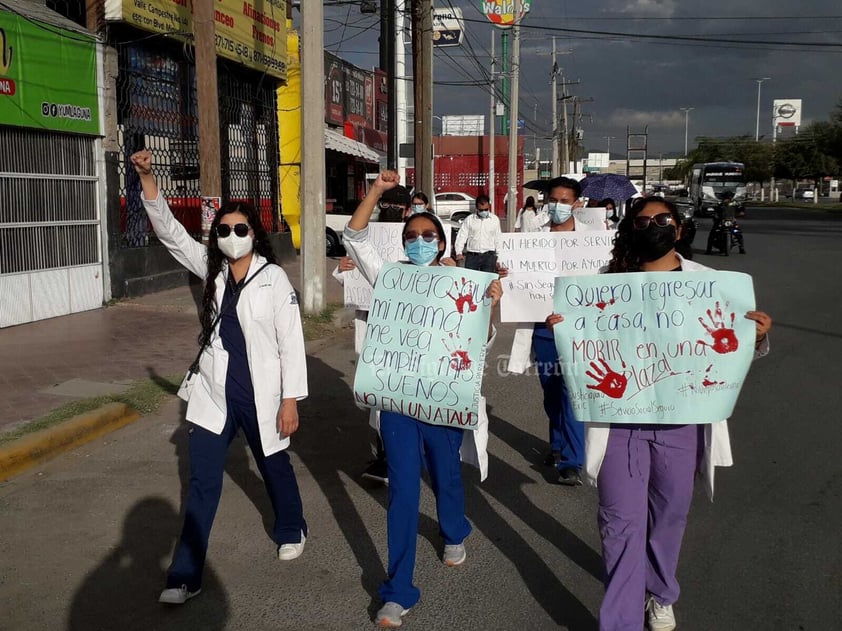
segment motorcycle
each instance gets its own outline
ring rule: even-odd
[[[733,196],[725,195],[715,210],[713,220],[713,226],[708,236],[706,254],[712,254],[712,249],[716,248],[720,254],[729,255],[731,248],[738,247],[740,254],[745,254],[742,230],[736,219],[738,205],[733,202]]]
[[[693,255],[692,244],[697,231],[697,223],[693,218],[692,211],[679,208],[679,212],[682,216],[681,229],[681,236],[676,243],[676,250],[684,259],[692,259]]]

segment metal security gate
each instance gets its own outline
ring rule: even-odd
[[[198,239],[201,235],[201,202],[199,186],[198,119],[200,115],[196,87],[196,73],[189,48],[166,41],[145,40],[141,43],[119,45],[119,71],[117,87],[117,105],[121,158],[118,168],[120,183],[120,223],[109,227],[117,247],[143,247],[156,242],[141,202],[139,179],[129,161],[129,155],[144,147],[152,151],[157,184],[177,219]],[[260,210],[264,226],[270,232],[278,231],[278,138],[275,81],[232,63],[220,61],[218,67],[222,177],[222,201],[248,201]]]
[[[101,307],[103,300],[103,272],[100,223],[99,191],[94,138],[0,126],[0,327],[4,327]]]

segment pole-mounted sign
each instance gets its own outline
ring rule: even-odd
[[[530,11],[531,5],[531,0],[520,0],[521,10],[519,15],[515,15],[517,3],[513,0],[480,0],[480,11],[496,26],[503,28],[509,28],[522,19],[524,15]]]

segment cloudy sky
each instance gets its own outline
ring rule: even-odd
[[[603,0],[587,3],[562,0],[533,0],[532,9],[523,22],[520,110],[527,123],[527,148],[531,148],[533,135],[538,145],[548,150],[551,131],[551,48],[554,35],[566,82],[579,82],[568,86],[568,92],[593,101],[582,104],[584,143],[589,151],[605,151],[610,135],[612,156],[625,152],[627,125],[637,132],[649,125],[649,156],[683,153],[685,116],[680,107],[695,107],[689,114],[690,147],[695,136],[754,135],[757,111],[757,77],[771,77],[761,87],[760,134],[770,136],[772,99],[803,99],[803,121],[826,120],[831,109],[842,97],[842,4],[837,0]],[[447,84],[487,79],[477,67],[489,68],[491,26],[480,10],[480,0],[438,0],[434,6],[463,8],[467,45],[435,52],[435,115],[488,113],[488,88]],[[325,0],[325,48],[367,70],[378,64],[378,17],[360,14],[358,5],[327,6],[334,0]],[[498,67],[500,58],[500,30],[496,30]],[[707,41],[676,40],[671,37],[700,38]]]

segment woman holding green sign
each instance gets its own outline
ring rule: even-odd
[[[643,628],[645,622],[650,631],[667,631],[677,628],[672,606],[680,595],[676,576],[679,554],[693,493],[694,474],[697,470],[705,479],[708,493],[712,499],[714,466],[731,466],[732,461],[727,422],[723,421],[704,425],[586,424],[586,470],[589,481],[598,486],[599,496],[598,520],[604,560],[606,593],[600,609],[600,631],[616,631]],[[619,224],[607,273],[711,271],[708,267],[683,259],[674,249],[681,232],[681,217],[673,204],[660,198],[643,198],[633,206]],[[769,353],[767,335],[772,319],[761,311],[749,311],[745,317],[756,322],[755,358]],[[546,323],[551,328],[563,320],[562,314],[551,314]],[[596,375],[608,382],[612,376],[609,371]]]
[[[388,455],[389,502],[387,512],[387,532],[389,555],[388,576],[379,589],[384,604],[376,615],[376,623],[383,628],[401,627],[403,617],[420,599],[420,591],[413,584],[417,537],[422,467],[426,466],[430,474],[431,485],[435,495],[440,532],[444,540],[443,563],[448,566],[459,566],[467,559],[464,541],[472,529],[465,515],[464,490],[461,476],[460,453],[464,432],[461,428],[427,423],[408,416],[392,412],[381,412],[380,432]],[[398,185],[398,174],[393,171],[384,171],[378,177],[352,217],[344,232],[344,245],[359,270],[371,285],[375,287],[383,262],[377,251],[368,238],[368,226],[371,215],[381,196]],[[409,217],[403,227],[402,240],[410,264],[420,266],[438,266],[445,255],[446,235],[438,218],[430,212],[420,212]],[[503,292],[500,280],[493,280],[484,295],[491,299],[493,309],[498,303]],[[478,451],[484,451],[484,444],[475,436]],[[480,400],[480,412],[482,416],[485,402]],[[489,327],[489,341],[494,330]]]

